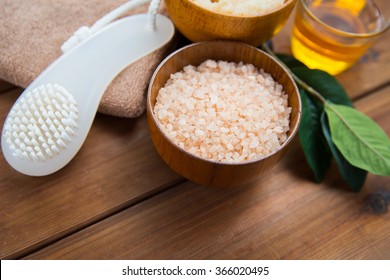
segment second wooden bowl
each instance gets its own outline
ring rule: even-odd
[[[186,37],[193,42],[207,41],[219,39],[239,41],[256,46],[260,45],[274,36],[283,27],[289,16],[297,0],[285,0],[283,4],[279,7],[271,10],[265,14],[257,16],[235,16],[223,14],[217,12],[213,12],[193,3],[191,0],[164,0],[170,17],[179,31]]]
[[[301,103],[298,90],[292,78],[280,64],[267,54],[249,45],[236,42],[223,41],[197,43],[187,46],[175,52],[166,58],[159,66],[152,77],[148,90],[147,103],[147,110],[148,122],[152,140],[158,152],[165,162],[176,172],[190,180],[199,184],[214,186],[236,186],[246,184],[254,181],[274,166],[283,156],[298,130],[301,116]],[[288,95],[288,106],[292,108],[290,119],[290,127],[287,140],[281,145],[280,149],[265,157],[257,160],[241,163],[223,163],[198,157],[181,148],[172,142],[160,127],[153,112],[159,89],[163,87],[172,74],[182,70],[184,66],[191,65],[197,66],[208,59],[249,63],[271,74],[276,81],[282,85],[284,90]]]

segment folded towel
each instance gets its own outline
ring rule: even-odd
[[[91,26],[100,18],[126,1],[122,0],[112,0],[108,1],[86,0],[0,0],[0,78],[15,85],[25,88],[52,62],[61,55],[61,45],[81,26]],[[145,111],[145,94],[151,76],[157,65],[174,49],[175,39],[168,44],[130,65],[119,74],[108,87],[100,103],[99,112],[115,116],[132,118],[140,116]],[[128,15],[147,12],[148,4],[130,11]],[[158,11],[162,14],[166,14],[163,3]]]

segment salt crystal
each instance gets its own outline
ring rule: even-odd
[[[197,89],[199,90],[194,91],[194,96],[200,99],[204,99],[205,98],[205,94],[203,90],[201,89]]]
[[[245,135],[246,137],[246,132],[244,131],[242,132],[238,135],[239,140],[240,139],[244,139]]]
[[[198,137],[203,137],[205,134],[202,130],[198,129],[195,130],[195,135]]]
[[[258,146],[260,144],[258,138],[254,138],[251,142],[249,146],[250,148],[254,148]]]
[[[280,126],[276,126],[274,129],[275,132],[278,133],[282,133],[283,132],[283,128]]]
[[[216,68],[217,66],[217,62],[213,60],[207,60],[205,63],[207,67],[212,68]]]
[[[183,118],[179,119],[179,123],[182,127],[183,126],[187,124],[187,120]]]
[[[207,128],[207,129],[213,131],[215,131],[219,128],[214,124],[216,123],[212,123],[208,125]]]
[[[217,104],[218,100],[218,95],[212,94],[214,95],[210,95],[210,98],[211,104]]]
[[[193,104],[188,102],[188,103],[185,104],[187,109],[189,110],[193,110],[195,108]]]

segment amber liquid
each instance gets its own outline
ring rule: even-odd
[[[291,41],[291,46],[294,56],[311,68],[323,70],[333,75],[340,73],[356,62],[366,51],[369,47],[370,43],[368,39],[355,38],[352,36],[344,36],[341,34],[334,34],[326,28],[321,27],[319,23],[308,17],[302,16],[302,9],[298,13],[296,18]],[[321,3],[320,7],[318,5],[322,0],[318,0],[311,3],[309,8],[315,16],[327,25],[335,29],[350,33],[363,33],[367,32],[365,26],[358,15],[360,10],[364,5],[364,0],[345,1],[335,1],[331,3]]]

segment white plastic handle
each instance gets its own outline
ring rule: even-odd
[[[149,25],[152,30],[155,30],[156,26],[156,16],[161,0],[133,0],[125,3],[104,16],[95,23],[92,27],[84,26],[80,27],[67,41],[65,41],[61,47],[63,53],[67,52],[98,31],[123,15],[127,12],[139,6],[150,2],[148,13],[148,19]]]

